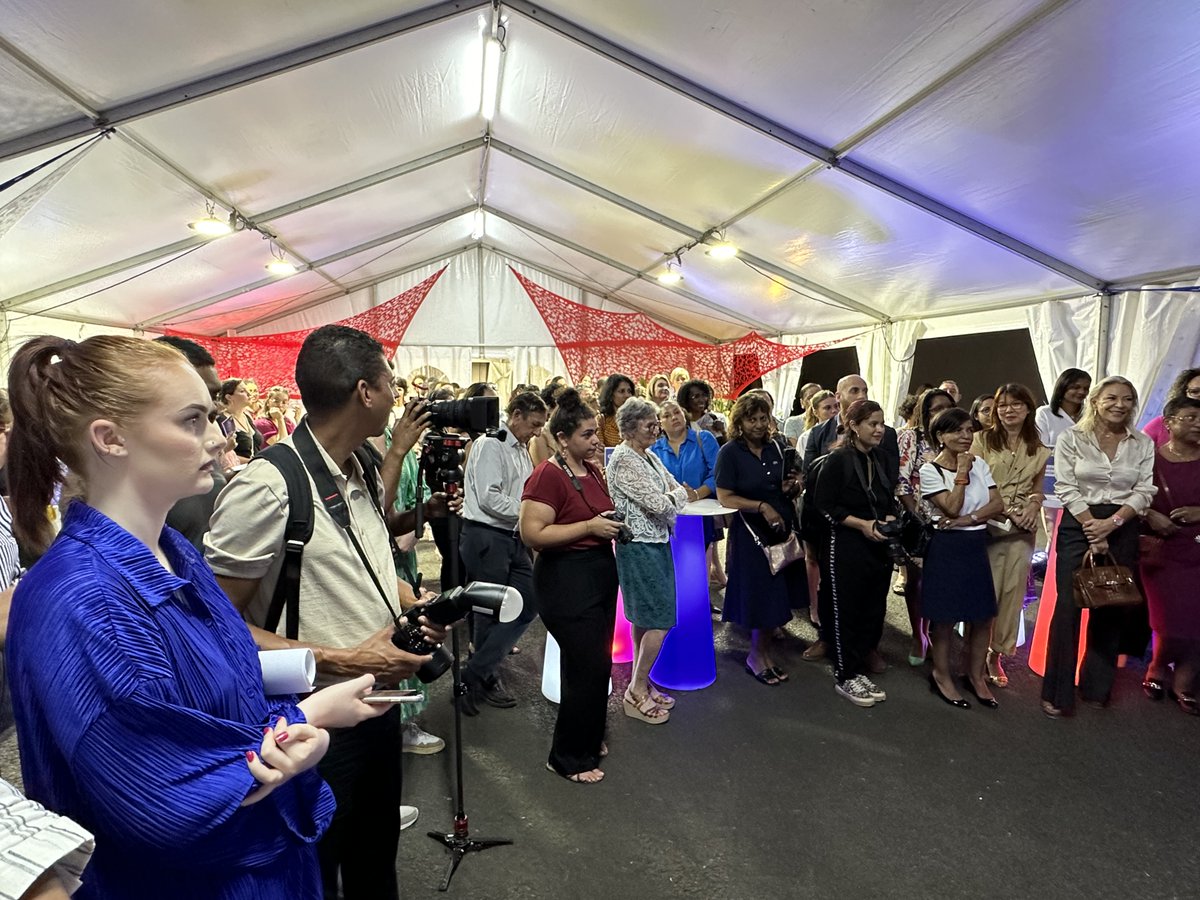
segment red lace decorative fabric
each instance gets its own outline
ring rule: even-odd
[[[659,325],[643,313],[615,313],[593,309],[563,298],[527,279],[510,267],[546,324],[574,382],[578,383],[587,374],[595,380],[616,371],[641,379],[682,367],[693,377],[709,382],[716,396],[732,398],[761,375],[835,343],[791,346],[773,342],[753,332],[726,344],[712,345],[686,338]]]
[[[295,381],[295,362],[304,340],[315,328],[268,335],[230,337],[199,335],[175,331],[165,332],[194,341],[207,349],[214,357],[217,371],[222,378],[254,378],[262,393],[271,386],[282,385],[294,394],[299,393]],[[444,266],[423,282],[379,305],[335,323],[364,331],[383,344],[389,355],[395,351],[421,304],[445,270]]]

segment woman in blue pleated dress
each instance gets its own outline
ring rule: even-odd
[[[14,416],[8,467],[17,535],[27,548],[46,551],[17,586],[12,605],[6,648],[26,792],[48,808],[73,818],[96,835],[96,851],[76,897],[83,898],[315,898],[322,894],[315,845],[333,815],[333,796],[313,768],[328,746],[326,727],[349,727],[387,708],[362,702],[371,689],[371,675],[343,683],[297,701],[296,696],[266,697],[254,641],[197,551],[164,521],[175,501],[211,489],[213,468],[224,443],[207,387],[181,354],[164,344],[106,335],[79,343],[48,337],[32,339],[17,352],[9,372]],[[60,470],[59,459],[84,482],[86,502],[73,502],[60,533],[50,544],[45,511]]]

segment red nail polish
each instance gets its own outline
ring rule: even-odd
[[[256,755],[254,751],[248,750],[245,754],[246,758],[248,762],[253,762]]]
[[[266,737],[269,733],[270,735],[271,729],[268,727],[264,727],[263,730],[263,736]]]
[[[277,736],[275,740],[276,744],[281,744],[288,739],[288,734],[289,733],[285,732]]]

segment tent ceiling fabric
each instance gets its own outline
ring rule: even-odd
[[[85,117],[110,110],[118,133],[102,141],[0,239],[0,307],[16,315],[55,313],[126,327],[171,325],[205,333],[254,329],[473,247],[471,208],[485,205],[488,249],[694,334],[722,340],[747,332],[811,335],[895,318],[960,313],[1084,294],[1102,282],[1130,282],[1150,272],[1199,270],[1200,164],[1192,148],[1200,80],[1200,7],[1185,3],[1128,4],[1117,0],[812,0],[749,0],[721,5],[672,0],[501,4],[507,30],[498,113],[489,125],[478,112],[488,3],[373,0],[340,5],[278,0],[216,6],[176,0],[119,0],[86,7],[70,0],[0,0],[0,180],[11,178],[96,132]],[[200,243],[186,223],[204,214],[206,200],[264,227],[307,270],[275,282],[263,270],[267,244],[252,232]],[[696,247],[683,255],[684,282],[665,288],[652,279],[672,252],[718,226],[746,253],[741,261],[715,262]],[[45,171],[0,194],[0,207],[49,172]]]

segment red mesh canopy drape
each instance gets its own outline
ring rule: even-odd
[[[205,347],[214,357],[218,374],[223,378],[254,378],[263,392],[270,386],[281,385],[296,393],[295,374],[296,359],[304,340],[315,328],[297,331],[258,336],[218,337],[171,331],[166,332],[189,339]],[[424,281],[387,301],[363,312],[334,323],[358,329],[369,334],[382,344],[389,355],[395,351],[421,304],[444,271],[444,267]]]
[[[537,285],[510,267],[545,322],[567,366],[571,379],[577,383],[587,374],[595,378],[618,371],[639,379],[655,374],[666,374],[678,366],[686,369],[691,377],[703,379],[713,387],[716,396],[731,398],[761,375],[831,345],[826,344],[791,346],[772,342],[753,332],[726,344],[712,345],[690,339],[664,328],[642,313],[615,313],[598,310],[573,302]]]

